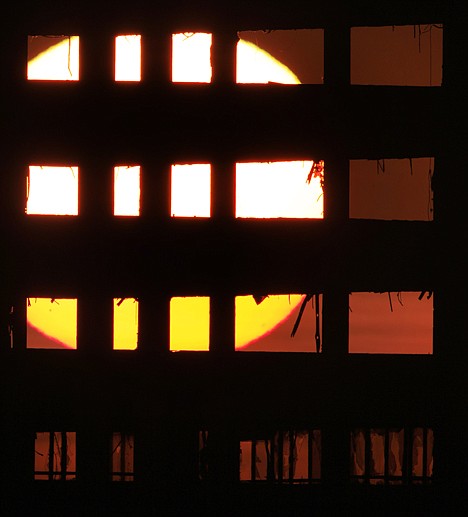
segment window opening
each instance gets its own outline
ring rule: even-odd
[[[321,345],[317,349],[317,344],[321,344],[322,294],[312,298],[297,294],[288,295],[258,295],[236,296],[235,301],[235,346],[237,351],[272,352],[314,352],[321,351]],[[300,321],[300,325],[296,322]]]
[[[311,84],[323,84],[324,71],[324,45],[323,41],[324,33],[323,29],[302,29],[298,30],[280,30],[240,31],[238,35],[240,39],[237,48],[237,83],[256,83]]]
[[[79,80],[79,36],[28,36],[28,53],[27,76],[27,80],[46,80],[75,81]]]
[[[29,166],[29,170],[26,187],[26,213],[30,215],[78,215],[78,166]]]
[[[351,84],[407,86],[440,86],[442,82],[442,59],[443,28],[441,24],[423,25],[364,27],[352,27],[351,32]]]
[[[356,429],[351,432],[351,481],[355,483],[376,485],[428,484],[432,482],[433,466],[433,451],[434,435],[432,429],[424,427],[414,428],[384,428]]]
[[[236,217],[241,218],[323,218],[323,162],[303,161],[292,161],[288,162],[248,162],[236,164]]]
[[[111,453],[112,465],[112,481],[124,481],[122,482],[134,481],[134,436],[131,434],[120,432],[114,432],[112,435],[112,449]]]
[[[122,35],[115,38],[115,81],[141,81],[141,35]]]
[[[349,214],[351,218],[358,218],[388,220],[409,220],[432,221],[434,217],[433,210],[433,201],[432,180],[434,169],[434,157],[425,158],[391,159],[369,160],[350,160],[350,201]]]
[[[171,169],[171,215],[174,217],[210,217],[211,207],[211,164],[174,164]]]
[[[77,299],[61,298],[27,298],[27,348],[32,349],[77,349],[77,344],[76,336],[77,334]]]
[[[289,483],[298,484],[319,482],[321,478],[321,430],[315,430],[289,431],[278,431],[268,438],[264,439],[245,440],[240,442],[240,481],[266,481],[280,483]]]
[[[37,432],[35,439],[35,455],[34,480],[45,480],[54,481],[59,480],[63,481],[76,479],[76,432]]]
[[[210,306],[210,297],[172,297],[170,303],[170,351],[209,351]]]
[[[354,292],[349,297],[349,353],[422,354],[432,354],[433,348],[433,297],[431,292],[425,292],[358,293]]]
[[[118,166],[114,168],[114,215],[121,216],[140,216],[140,166]]]
[[[114,298],[114,307],[113,334],[114,338],[113,346],[114,350],[134,350],[137,348],[138,334],[138,310],[139,306],[138,301],[134,298]]]
[[[210,83],[212,78],[211,57],[211,53],[212,35],[208,33],[202,33],[187,32],[172,34],[172,82],[179,82]]]

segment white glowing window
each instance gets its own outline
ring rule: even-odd
[[[78,215],[78,167],[61,167],[39,166],[30,166],[27,185],[27,195],[26,214],[57,215]]]
[[[122,35],[115,38],[115,81],[141,81],[141,35]]]
[[[173,47],[172,50],[172,82],[188,82],[207,83],[211,82],[212,73],[211,62],[211,51],[212,35],[208,33],[179,33],[172,36]]]
[[[75,81],[79,80],[79,36],[30,36],[28,39],[29,50],[36,48],[38,52],[34,52],[34,57],[28,60],[27,73],[28,80],[48,80]]]
[[[171,179],[171,215],[177,217],[210,217],[210,196],[211,166],[208,164],[188,164],[186,165],[173,165]]]
[[[114,168],[114,215],[125,216],[138,216],[140,213],[140,166],[119,166]]]
[[[77,349],[77,299],[55,298],[28,298],[27,303],[27,319],[28,323],[27,332],[27,348],[54,349]]]
[[[170,351],[209,351],[209,341],[210,301],[209,297],[173,297],[170,302]]]
[[[120,350],[134,350],[137,348],[138,332],[138,301],[134,298],[116,298],[114,301],[114,325],[113,329],[114,341],[113,348]]]
[[[321,173],[312,171],[314,161],[292,161],[290,162],[268,162],[240,163],[236,164],[236,217],[247,218],[323,218],[323,208],[322,177]]]

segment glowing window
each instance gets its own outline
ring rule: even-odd
[[[322,310],[321,295],[309,297],[297,294],[285,295],[239,296],[235,297],[235,346],[237,351],[294,352],[317,352],[318,348],[321,352],[321,330]]]
[[[209,351],[210,297],[172,297],[170,303],[170,351]]]
[[[35,440],[35,452],[34,475],[34,480],[47,480],[51,481],[62,480],[72,480],[76,479],[76,432],[37,432]]]
[[[134,350],[137,348],[138,332],[138,301],[133,298],[116,298],[114,301],[114,325],[113,329],[114,341],[113,348],[117,350]]]
[[[211,82],[212,73],[211,62],[211,51],[212,35],[208,33],[197,33],[188,32],[184,33],[173,34],[172,39],[173,44],[172,51],[172,82],[186,82],[207,83]]]
[[[262,439],[240,441],[240,481],[270,481],[301,484],[319,482],[321,478],[321,430],[304,430],[300,431],[275,432],[273,436]]]
[[[312,161],[294,161],[290,162],[270,162],[236,163],[236,217],[243,218],[323,218],[323,209],[322,174]]]
[[[141,81],[141,35],[122,35],[115,38],[115,81]]]
[[[140,166],[119,166],[114,168],[114,215],[123,216],[138,216],[140,213]]]
[[[172,166],[171,177],[171,215],[177,217],[210,217],[211,202],[210,198],[211,192],[211,166],[208,164],[179,164]]]
[[[27,180],[26,203],[26,214],[55,215],[78,215],[78,167],[74,166],[67,167],[37,166],[30,166]]]
[[[76,337],[77,329],[77,299],[53,298],[29,298],[27,302],[27,318],[28,322],[27,331],[27,348],[35,349],[76,349],[77,345]]]
[[[312,84],[322,84],[324,72],[323,29],[302,29],[300,30],[246,31],[238,32],[240,40],[237,47],[237,83],[255,83]]]
[[[423,427],[414,428],[386,428],[356,429],[351,432],[350,454],[351,480],[356,483],[363,484],[380,485],[425,484],[432,482],[433,466],[433,455],[434,435],[432,429]]]
[[[366,27],[352,27],[351,32],[351,84],[387,85],[404,86],[440,86],[442,82],[442,50],[443,34],[442,25],[438,24],[425,25]]]
[[[417,354],[432,354],[433,338],[433,297],[431,293],[405,292],[399,293],[354,293],[349,296],[349,353]]]
[[[28,80],[48,80],[75,81],[79,80],[79,36],[28,36],[28,55],[27,76]],[[54,47],[54,52],[50,51],[50,47]]]
[[[120,432],[114,432],[112,436],[112,445],[111,456],[112,472],[111,476],[113,481],[134,481],[134,435]]]
[[[434,158],[416,158],[412,159],[350,160],[350,200],[349,212],[350,218],[361,218],[387,220],[413,220],[428,221],[433,220],[433,192],[431,186],[431,182],[434,169]]]

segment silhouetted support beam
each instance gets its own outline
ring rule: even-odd
[[[325,29],[324,34],[324,83],[326,87],[337,88],[349,86],[350,78],[350,28],[344,24],[329,24]]]
[[[223,487],[237,483],[239,479],[240,444],[237,436],[233,431],[232,426],[223,424],[217,425],[209,430],[208,439],[208,478],[210,483],[215,487]]]
[[[98,420],[97,414],[88,420],[86,427],[81,427],[76,434],[76,459],[77,479],[85,488],[91,501],[94,499],[96,501],[102,500],[102,496],[106,485],[111,479],[111,461],[112,443],[111,439],[112,435]]]
[[[322,475],[322,483],[325,495],[325,503],[328,507],[333,508],[333,512],[346,513],[346,509],[338,506],[345,503],[345,497],[337,497],[337,494],[342,494],[349,483],[350,467],[350,456],[349,452],[350,444],[350,430],[337,418],[334,423],[329,423],[323,427],[321,440],[322,446],[322,465],[321,469]]]
[[[348,353],[348,338],[349,316],[349,297],[347,292],[337,288],[329,289],[325,290],[323,297],[323,353],[329,356],[345,357]]]
[[[325,162],[324,179],[324,216],[328,221],[339,222],[345,222],[349,216],[349,161],[340,151],[340,149],[335,149],[333,152],[323,157]],[[338,247],[340,243],[336,243]]]
[[[153,27],[151,31],[142,33],[141,46],[141,78],[142,82],[162,86],[170,84],[172,76],[172,33]]]
[[[233,294],[227,293],[215,293],[210,298],[210,343],[209,345],[210,351],[217,353],[227,353],[235,351],[235,298]]]
[[[212,38],[211,58],[212,68],[212,83],[216,85],[225,85],[234,84],[236,81],[237,43],[239,38],[236,31],[214,32]]]
[[[141,187],[140,194],[140,217],[147,221],[155,219],[166,219],[170,217],[171,205],[171,164],[163,159],[155,158],[153,159],[145,159],[142,164],[140,174],[140,183]]]
[[[26,348],[27,344],[27,299],[19,295],[14,298],[13,312],[11,315],[11,320],[13,324],[13,340],[12,345],[14,350],[22,350]]]
[[[99,89],[109,85],[115,80],[115,35],[97,22],[94,26],[88,24],[86,28],[80,35],[79,70],[80,81],[85,87],[96,88],[95,92],[99,94]]]
[[[170,297],[155,291],[154,293],[143,296],[139,298],[138,337],[138,350],[145,352],[165,352],[169,351],[170,343]]]
[[[235,163],[229,161],[217,160],[212,164],[211,173],[211,217],[214,219],[220,219],[227,220],[235,218],[236,204],[236,182]]]
[[[77,311],[77,349],[86,353],[93,353],[110,352],[113,348],[113,299],[96,291],[94,292],[88,292],[86,295],[78,296]]]

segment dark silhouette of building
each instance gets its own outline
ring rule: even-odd
[[[466,270],[467,180],[464,152],[467,134],[467,7],[464,1],[398,1],[222,2],[150,1],[73,3],[48,0],[31,5],[20,0],[5,8],[1,18],[1,254],[1,515],[167,515],[301,515],[398,514],[419,515],[462,515],[467,511],[468,433],[467,405]],[[418,28],[429,23],[443,27],[443,78],[441,87],[350,85],[350,32],[352,27],[411,25]],[[433,355],[348,354],[349,292],[412,291],[434,293]],[[381,221],[349,218],[349,161],[354,159],[434,157],[434,221]],[[235,162],[299,159],[324,159],[324,220],[235,219]],[[321,293],[323,297],[321,353],[239,353],[234,348],[235,296],[254,293]],[[324,84],[296,86],[235,84],[235,48],[238,30],[324,29]],[[70,164],[80,166],[78,215],[58,217],[25,215],[26,180],[29,164]],[[77,350],[30,350],[27,346],[27,299],[35,297],[77,298]],[[72,83],[27,80],[28,35],[80,35],[80,81]],[[170,164],[199,161],[212,163],[210,219],[170,218]],[[169,302],[172,296],[210,296],[209,352],[169,352]],[[190,30],[213,33],[211,85],[171,83],[171,34]],[[141,164],[141,206],[139,218],[113,216],[113,166],[118,163]],[[114,37],[119,34],[142,34],[142,83],[135,84],[114,81]],[[138,350],[113,350],[113,299],[130,296],[139,300]],[[240,461],[250,466],[240,475]],[[308,455],[299,457],[299,442]]]

